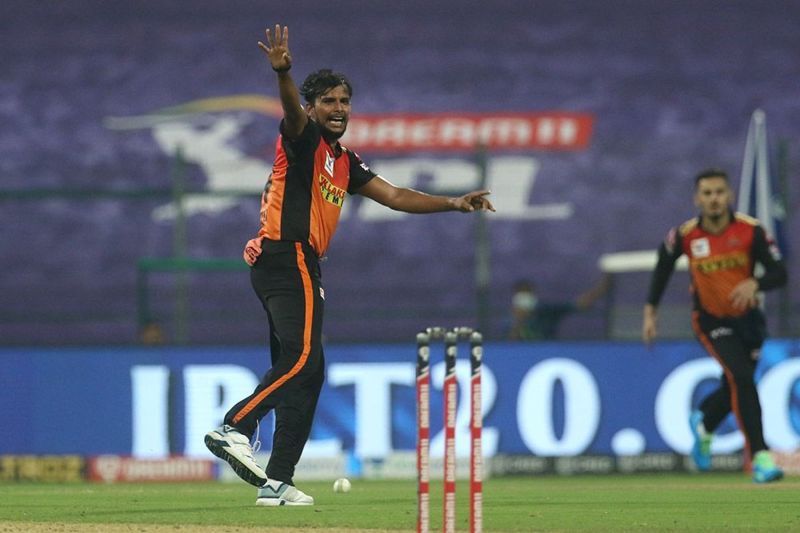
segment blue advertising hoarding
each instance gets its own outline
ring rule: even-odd
[[[214,348],[0,349],[4,364],[5,386],[0,389],[3,427],[25,428],[0,444],[0,454],[115,454],[154,458],[171,454],[206,457],[202,435],[219,423],[227,408],[252,391],[267,363],[266,349],[261,347],[220,347]],[[690,409],[721,374],[718,366],[693,342],[660,343],[649,350],[632,343],[487,343],[483,368],[484,454],[531,454],[540,456],[627,455],[648,452],[686,452],[692,442],[686,421]],[[394,452],[414,450],[415,441],[414,347],[410,345],[354,345],[327,347],[327,379],[307,453],[318,455],[348,453],[360,458],[383,458]],[[758,373],[767,442],[776,449],[793,450],[800,444],[800,342],[777,340],[766,344]],[[441,353],[434,346],[432,358],[432,455],[442,454]],[[457,370],[460,394],[457,421],[457,454],[468,455],[467,349],[463,347]],[[717,453],[741,450],[742,438],[729,419],[714,444]],[[262,422],[262,435],[270,434],[271,415]],[[262,445],[270,448],[268,436]]]

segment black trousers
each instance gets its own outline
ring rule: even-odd
[[[762,413],[754,377],[757,364],[757,355],[766,337],[766,328],[763,314],[755,308],[740,318],[719,318],[697,311],[693,312],[693,327],[698,338],[712,357],[718,361],[723,369],[723,375],[719,387],[702,401],[700,408],[704,415],[704,425],[709,432],[713,432],[730,412],[734,411],[739,427],[745,436],[745,457],[749,459],[756,453],[767,448],[763,435]]]
[[[305,243],[263,239],[262,253],[251,269],[251,283],[267,314],[270,338],[271,366],[251,395],[243,399],[231,408],[225,416],[225,422],[250,438],[255,433],[258,422],[271,410],[275,411],[275,426],[271,456],[265,472],[269,478],[293,485],[294,470],[310,434],[313,418],[324,379],[324,357],[321,343],[324,303],[318,259],[312,249]]]

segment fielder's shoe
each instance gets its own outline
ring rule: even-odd
[[[783,471],[777,467],[770,453],[766,450],[761,450],[754,455],[752,463],[753,481],[756,483],[767,483],[780,480],[784,475]]]
[[[258,491],[258,496],[256,502],[256,506],[310,506],[314,504],[314,499],[293,486],[276,480],[268,480]]]
[[[264,471],[256,462],[253,456],[253,451],[248,438],[229,425],[223,425],[218,428],[207,433],[204,440],[207,447],[214,455],[228,462],[239,477],[254,486],[259,487],[266,483],[267,477]]]
[[[692,459],[699,471],[707,471],[711,469],[711,447],[712,435],[707,432],[703,423],[704,414],[700,411],[696,410],[691,413],[689,422],[694,441],[691,453]]]

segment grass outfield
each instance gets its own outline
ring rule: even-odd
[[[163,484],[0,484],[0,531],[60,530],[65,531],[221,531],[265,527],[296,530],[415,530],[415,481],[367,481],[355,480],[350,494],[334,494],[331,483],[306,482],[299,487],[316,497],[316,506],[304,508],[263,508],[254,506],[255,490],[243,483]],[[800,477],[765,486],[755,485],[744,474],[708,474],[704,475],[642,475],[492,478],[484,483],[484,527],[485,531],[614,530],[791,530],[800,531]],[[467,482],[458,482],[458,529],[467,530]],[[441,485],[432,485],[431,530],[441,529]],[[123,529],[109,524],[137,524]]]

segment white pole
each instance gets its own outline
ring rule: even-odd
[[[754,115],[757,130],[756,135],[756,210],[755,215],[760,221],[763,227],[772,238],[775,238],[775,227],[772,210],[772,205],[773,201],[771,187],[767,142],[766,122],[764,112],[760,110],[755,110]]]
[[[756,115],[761,110],[756,110],[753,114],[748,128],[739,188],[737,211],[744,213],[748,213],[750,209],[750,202],[752,191],[752,187],[755,159]]]

